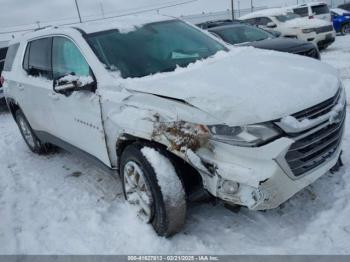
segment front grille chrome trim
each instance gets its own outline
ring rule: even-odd
[[[315,106],[295,114],[293,116],[302,119],[308,118],[313,116],[317,116],[317,118],[310,121],[322,119],[324,121],[313,127],[308,127],[306,131],[299,130],[299,132],[288,133],[287,130],[282,128],[294,142],[283,154],[276,159],[276,161],[289,177],[296,180],[308,175],[314,171],[314,169],[321,167],[333,159],[341,150],[342,139],[344,135],[346,114],[346,104],[343,104],[343,98],[345,101],[345,93],[342,88],[336,93],[335,96]],[[334,111],[338,114],[336,117],[336,121],[332,121],[332,114],[334,118]],[[340,110],[339,105],[342,105],[342,110]],[[324,115],[318,115],[324,111]]]

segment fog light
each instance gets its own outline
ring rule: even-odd
[[[225,180],[222,184],[222,192],[226,193],[227,194],[233,194],[237,193],[237,192],[239,188],[239,184],[233,181]]]

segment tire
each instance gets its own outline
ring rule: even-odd
[[[345,35],[350,33],[350,23],[346,23],[344,24],[343,24],[340,31],[342,35]]]
[[[185,223],[186,215],[186,196],[184,187],[180,179],[175,170],[174,166],[166,153],[152,147],[146,147],[140,143],[136,143],[129,146],[125,149],[121,157],[120,172],[123,188],[124,196],[127,201],[131,204],[138,207],[138,213],[146,222],[151,224],[156,232],[160,236],[169,237],[181,231]],[[133,189],[138,191],[136,198],[140,198],[142,200],[135,200]],[[137,180],[132,177],[137,177],[136,173],[140,173]],[[129,182],[134,181],[138,180],[138,183]],[[144,210],[145,204],[149,204]]]
[[[15,113],[15,118],[21,134],[25,142],[31,151],[38,154],[44,154],[48,153],[49,149],[49,145],[45,144],[44,144],[38,139],[25,116],[21,110],[17,110]]]

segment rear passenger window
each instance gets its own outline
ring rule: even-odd
[[[52,37],[32,41],[28,44],[24,58],[23,63],[23,67],[29,75],[37,77],[43,77],[48,79],[52,79],[51,51],[52,47]]]
[[[12,69],[13,63],[15,59],[19,46],[19,43],[12,45],[8,49],[4,66],[4,71],[11,71]]]
[[[319,6],[314,6],[310,7],[312,8],[312,11],[315,15],[328,14],[330,11],[327,5],[317,5]]]
[[[305,17],[309,15],[308,12],[308,7],[305,7],[301,8],[297,8],[293,10],[294,13],[299,15],[303,17]]]

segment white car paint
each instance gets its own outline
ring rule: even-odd
[[[298,10],[307,8],[307,12],[306,17],[310,18],[311,19],[315,19],[313,18],[324,20],[330,22],[332,21],[330,12],[328,11],[327,13],[319,14],[315,13],[313,9],[313,8],[322,7],[328,8],[327,4],[324,2],[310,2],[312,3],[308,3],[295,6],[287,7],[287,9],[295,12],[299,14],[300,13],[296,11]]]
[[[204,125],[223,124],[234,126],[244,126],[279,119],[311,107],[334,96],[341,84],[337,72],[329,66],[315,60],[283,53],[259,50],[245,47],[235,47],[227,53],[221,52],[215,56],[169,73],[163,73],[136,79],[123,79],[109,72],[99,61],[79,31],[73,28],[52,28],[25,35],[12,43],[21,43],[11,72],[4,72],[6,97],[8,102],[14,100],[23,110],[34,130],[45,131],[86,152],[98,159],[110,168],[118,168],[117,144],[130,136],[163,144],[174,154],[182,158],[196,168],[203,178],[203,187],[213,195],[232,204],[247,206],[252,209],[265,209],[274,208],[327,172],[336,162],[341,152],[341,144],[334,155],[323,164],[311,170],[307,175],[297,179],[289,174],[282,164],[286,152],[296,139],[285,135],[263,146],[257,147],[241,147],[214,141],[210,139],[195,149],[190,148],[172,149],[172,141],[158,126],[182,122]],[[51,81],[29,78],[21,66],[27,42],[33,39],[56,35],[64,36],[72,40],[78,47],[93,71],[98,84],[97,93],[76,92],[69,97],[53,92]],[[222,192],[221,185],[225,180],[240,183],[239,191],[232,195]],[[216,166],[216,172],[213,173],[203,165],[201,161]],[[100,27],[91,27],[94,32],[104,29]],[[20,85],[27,85],[24,89]],[[85,29],[90,27],[84,24]]]
[[[283,15],[289,12],[288,9],[282,8],[272,8],[251,13],[241,17],[238,19],[245,21],[254,18],[266,17],[272,21],[275,26],[274,28],[264,25],[258,25],[262,28],[268,30],[274,30],[280,32],[281,36],[294,38],[315,43],[316,45],[325,40],[329,38],[335,39],[336,33],[330,20],[326,21],[325,20],[317,19],[298,18],[284,22],[279,21],[275,16]],[[319,33],[314,32],[316,31],[305,32],[305,30],[316,29],[322,28],[328,26],[332,29]]]

